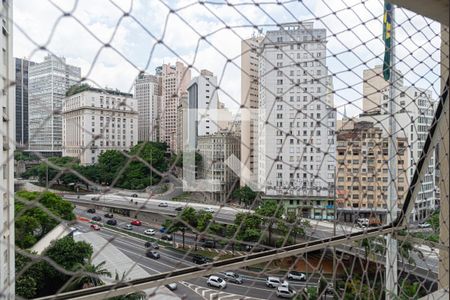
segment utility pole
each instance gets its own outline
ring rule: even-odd
[[[386,50],[390,52],[390,72],[391,74],[389,80],[389,123],[388,156],[388,184],[389,182],[387,205],[388,210],[386,220],[387,225],[397,218],[397,206],[398,204],[396,184],[397,174],[397,140],[395,116],[396,110],[396,104],[395,100],[397,94],[396,90],[397,76],[395,68],[395,29],[394,6],[391,5],[390,15],[391,17],[391,26],[390,30],[391,48]],[[386,282],[386,300],[391,300],[397,298],[398,283],[397,256],[398,249],[397,242],[391,233],[386,236],[386,259],[385,270],[386,274],[385,278]]]

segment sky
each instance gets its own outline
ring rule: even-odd
[[[232,1],[210,0],[204,1],[182,0],[175,1],[151,0],[14,0],[14,55],[40,62],[48,52],[65,57],[68,63],[81,67],[83,76],[94,86],[115,88],[132,93],[133,81],[141,69],[153,74],[155,67],[164,63],[174,63],[178,60],[193,66],[193,76],[201,69],[209,69],[217,75],[220,88],[219,98],[230,108],[238,108],[240,101],[240,40],[248,38],[260,31],[274,30],[276,24],[297,21],[314,21],[315,28],[325,28],[327,32],[327,64],[333,79],[335,104],[338,109],[338,118],[342,117],[345,108],[349,117],[361,113],[362,71],[366,68],[381,64],[384,47],[382,40],[382,2],[375,0],[358,1],[354,0],[313,1],[279,0],[236,0]],[[406,83],[433,90],[435,97],[438,93],[440,32],[439,24],[402,9],[396,9],[396,19],[399,24],[396,30],[398,67],[404,74]]]

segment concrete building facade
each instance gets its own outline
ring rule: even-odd
[[[261,54],[259,60],[259,68],[260,82],[259,86],[258,159],[258,185],[267,197],[297,197],[302,200],[311,197],[327,197],[334,199],[335,145],[336,112],[334,108],[332,96],[329,92],[332,85],[326,64],[326,29],[315,29],[312,22],[282,24],[279,30],[268,31],[261,45]],[[325,217],[331,218],[332,214]]]
[[[257,144],[258,114],[256,113],[259,106],[259,64],[260,44],[263,40],[263,36],[253,36],[252,38],[241,41],[241,124],[240,128],[241,132],[241,162],[245,167],[241,169],[240,183],[241,187],[247,185],[251,182],[256,182],[257,178]]]
[[[117,91],[88,88],[85,90],[66,97],[63,108],[63,155],[79,158],[81,164],[92,164],[97,162],[100,154],[107,150],[121,150],[126,151],[138,143],[138,120],[137,105],[136,101],[131,94],[124,93]]]
[[[15,104],[16,111],[15,115],[16,127],[16,146],[20,148],[26,148],[28,144],[28,116],[29,112],[28,108],[29,102],[28,81],[29,75],[29,66],[35,64],[35,63],[26,59],[15,58],[15,93],[16,105]]]
[[[138,120],[138,141],[152,141],[154,142],[159,141],[159,127],[160,119],[161,97],[161,77],[147,74],[140,74],[134,84],[134,95],[137,102]]]
[[[63,100],[68,89],[79,82],[81,77],[81,68],[66,64],[65,58],[49,55],[45,57],[43,62],[35,64],[29,67],[29,150],[49,155],[61,155],[62,149],[62,118],[60,113],[63,105]]]
[[[0,171],[1,188],[0,197],[1,206],[0,212],[0,298],[7,300],[15,299],[15,252],[14,209],[14,172],[15,128],[15,94],[13,83],[15,79],[15,72],[13,56],[13,42],[12,38],[13,24],[13,11],[12,1],[2,1],[1,7],[2,31],[0,42],[3,55],[0,70],[1,79],[0,84],[2,92],[2,119],[0,122],[0,160],[2,164]]]
[[[361,217],[373,217],[384,221],[387,213],[388,183],[388,174],[389,170],[388,163],[389,159],[388,152],[388,139],[380,128],[375,126],[373,122],[361,121],[356,121],[337,132],[337,151],[336,155],[337,163],[337,211],[340,219],[351,222]],[[398,137],[396,146],[398,154],[396,158],[398,168],[395,182],[397,189],[399,202],[397,204],[400,209],[402,205],[402,200],[407,191],[408,185],[407,152],[408,140],[404,137]]]
[[[182,129],[177,128],[177,124],[178,106],[179,108],[181,94],[187,91],[188,85],[191,79],[191,72],[189,68],[179,61],[175,65],[165,64],[159,69],[158,73],[161,74],[162,93],[161,104],[161,114],[160,137],[160,141],[166,143],[171,151],[177,151],[177,131]]]
[[[397,130],[397,136],[407,139],[407,155],[405,168],[408,170],[408,183],[412,179],[414,172],[428,134],[428,130],[432,122],[435,108],[435,104],[433,100],[431,91],[418,88],[401,86],[396,93],[396,108],[395,119]],[[429,166],[429,173],[425,175],[411,215],[411,221],[418,221],[423,219],[432,213],[436,208],[439,201],[438,196],[439,192],[436,177],[435,157],[434,154]],[[389,96],[389,90],[383,90],[381,94],[381,111],[377,111],[360,115],[359,120],[373,122],[383,131],[383,136],[388,136],[389,120],[388,108]]]
[[[199,136],[197,142],[197,148],[199,153],[202,157],[202,164],[199,171],[199,178],[210,180],[212,183],[209,188],[211,191],[204,193],[208,198],[208,200],[223,203],[229,198],[229,194],[233,191],[234,187],[238,187],[239,183],[239,178],[225,163],[228,157],[235,155],[239,160],[240,156],[240,136],[227,132],[219,132],[209,135]]]

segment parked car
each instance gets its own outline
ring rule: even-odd
[[[96,224],[91,224],[91,226],[90,226],[93,230],[98,231],[100,230],[100,226]]]
[[[289,280],[306,281],[306,275],[304,273],[296,271],[292,271],[288,273],[287,278]]]
[[[159,230],[160,233],[165,233],[167,229],[165,227],[161,226]]]
[[[209,277],[207,281],[207,285],[211,287],[214,287],[222,289],[226,288],[226,281],[219,277],[214,275],[213,275]]]
[[[278,297],[283,298],[291,299],[295,297],[296,295],[296,291],[289,287],[283,286],[279,286],[276,293]]]
[[[171,240],[173,240],[173,236],[169,234],[164,234],[161,236],[161,240],[173,241]]]
[[[97,211],[93,208],[90,208],[86,211],[89,213],[94,213]]]
[[[132,222],[131,220],[131,225],[140,226],[142,225],[142,222],[138,220],[133,220]]]
[[[146,254],[147,257],[155,259],[159,259],[160,258],[160,254],[157,252],[153,250],[149,251]]]
[[[242,284],[243,282],[243,278],[238,274],[234,272],[225,272],[224,277],[225,280],[233,283]]]
[[[147,248],[159,249],[159,245],[155,242],[152,242],[148,241],[143,245]]]
[[[135,193],[130,196],[135,198],[138,197],[138,194]]]
[[[192,261],[194,262],[192,263],[199,264],[205,264],[209,262],[209,259],[207,257],[199,255],[194,255]]]
[[[185,208],[183,206],[179,206],[174,209],[177,211],[181,211]]]
[[[280,278],[278,277],[269,276],[266,280],[266,286],[268,286],[270,288],[274,288],[279,286],[282,282]]]
[[[113,219],[109,219],[111,220],[107,220],[106,224],[114,226],[117,225],[117,220]]]
[[[429,223],[424,222],[426,223],[419,223],[418,226],[420,228],[430,228],[431,226],[431,224]]]
[[[129,224],[127,224],[123,227],[128,230],[132,230],[133,228],[133,226]]]
[[[92,219],[94,221],[100,221],[103,219],[99,216],[93,216]]]
[[[214,241],[210,240],[205,240],[202,245],[202,247],[209,248],[215,248],[215,244]]]
[[[148,228],[150,229],[146,229],[144,232],[144,234],[149,235],[155,235],[156,231],[154,229]]]
[[[100,197],[92,197],[91,200],[94,201],[99,201],[100,199]]]
[[[161,207],[168,207],[168,203],[166,202],[160,202],[158,206]]]
[[[107,213],[103,216],[106,218],[111,218],[112,219],[114,217],[113,214],[109,213]]]
[[[173,291],[177,289],[177,283],[172,283],[165,285],[169,290]]]

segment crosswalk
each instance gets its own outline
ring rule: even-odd
[[[204,287],[186,282],[182,282],[182,284],[192,290],[206,300],[263,300],[259,298],[257,298],[244,296],[225,292],[218,289],[213,289]]]

